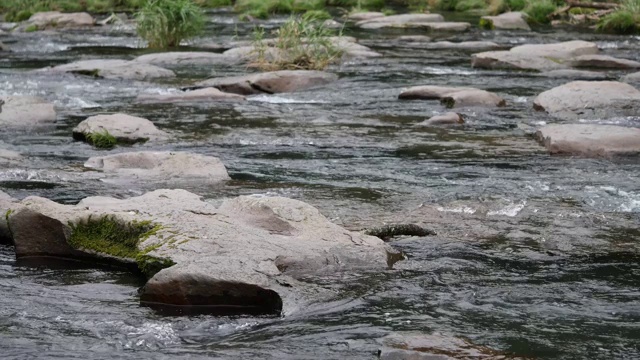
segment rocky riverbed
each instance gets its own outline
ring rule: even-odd
[[[462,19],[453,14],[414,16],[372,14],[346,22],[345,37],[331,40],[346,51],[344,61],[321,72],[288,71],[257,74],[249,68],[252,24],[239,22],[231,12],[209,12],[208,36],[166,54],[146,50],[128,21],[98,27],[84,15],[50,25],[42,15],[33,19],[43,31],[27,32],[1,22],[0,42],[0,206],[6,218],[0,225],[0,344],[8,357],[129,358],[168,356],[176,358],[395,358],[432,354],[452,357],[638,358],[638,321],[640,177],[640,82],[640,38],[629,36],[596,35],[587,30],[516,27],[518,16],[492,20],[493,30],[478,29],[478,18]],[[76,236],[93,219],[143,225],[129,248],[106,254]],[[360,230],[398,223],[417,224],[436,233],[426,237],[397,237],[386,243]],[[87,134],[107,130],[119,143],[112,150],[99,150],[87,143]],[[261,23],[275,29],[283,20],[278,18]]]

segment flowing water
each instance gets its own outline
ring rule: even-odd
[[[65,268],[16,262],[12,248],[0,246],[0,359],[165,359],[227,358],[232,359],[374,359],[382,336],[395,332],[438,334],[524,357],[558,359],[640,359],[640,163],[633,159],[623,162],[548,156],[530,135],[538,125],[557,121],[532,110],[532,100],[537,94],[569,80],[539,77],[531,73],[471,69],[468,51],[432,50],[393,41],[406,32],[345,32],[385,55],[381,58],[348,61],[331,69],[341,76],[337,83],[306,92],[251,97],[247,103],[149,106],[132,103],[137,94],[171,92],[199,78],[244,74],[243,65],[178,67],[179,80],[152,83],[44,75],[30,70],[85,58],[132,58],[148,51],[127,27],[94,30],[13,34],[0,38],[15,51],[0,58],[0,94],[38,95],[56,103],[59,113],[56,126],[32,131],[0,131],[0,144],[27,157],[23,164],[0,168],[0,189],[17,198],[36,195],[71,204],[89,195],[134,196],[164,184],[119,185],[102,182],[97,174],[81,170],[87,157],[106,153],[71,139],[71,129],[86,117],[100,113],[123,112],[151,119],[162,129],[175,134],[175,141],[160,145],[138,145],[135,149],[172,149],[220,156],[234,180],[219,187],[192,185],[187,189],[213,201],[244,194],[284,195],[311,203],[337,224],[356,230],[389,222],[419,222],[438,231],[438,236],[400,239],[392,244],[409,256],[389,272],[338,275],[314,280],[343,286],[342,298],[281,318],[229,317],[164,317],[138,305],[137,290],[142,281],[129,274],[90,268]],[[413,125],[445,110],[435,101],[398,101],[401,88],[424,84],[473,86],[496,92],[508,101],[508,108],[465,111],[467,123],[460,128],[420,128]],[[508,46],[580,39],[595,41],[604,53],[640,61],[640,37],[599,35],[559,29],[534,32],[474,31],[441,38],[450,41],[489,40]],[[195,42],[225,42],[249,37],[253,25],[237,22],[231,14],[211,12],[207,38]],[[619,118],[600,121],[639,128],[640,118]],[[282,18],[265,24],[274,28]]]

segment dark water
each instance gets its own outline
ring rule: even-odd
[[[68,269],[16,263],[11,247],[0,247],[0,359],[58,358],[63,359],[196,359],[200,358],[337,359],[374,359],[380,338],[391,332],[415,332],[467,339],[475,344],[521,356],[550,359],[640,359],[640,162],[549,157],[530,135],[538,125],[557,121],[531,109],[534,96],[565,81],[524,73],[471,69],[468,52],[413,48],[392,43],[398,33],[346,31],[385,55],[381,58],[349,61],[331,69],[342,77],[336,84],[306,92],[253,97],[247,103],[186,106],[142,106],[131,103],[137,94],[172,91],[196,79],[245,73],[243,66],[177,68],[179,81],[150,83],[101,80],[69,76],[51,77],[27,72],[32,69],[90,57],[132,58],[145,52],[143,44],[124,28],[89,32],[18,34],[1,37],[14,51],[0,59],[0,94],[35,94],[57,103],[59,115],[57,126],[32,132],[0,131],[1,148],[19,151],[28,158],[20,165],[0,168],[0,189],[18,198],[35,194],[70,204],[90,195],[133,196],[163,184],[117,186],[100,181],[97,174],[83,171],[81,165],[88,157],[106,153],[72,140],[70,129],[91,114],[119,111],[148,118],[176,137],[168,144],[137,146],[133,149],[175,149],[214,155],[222,158],[234,180],[222,187],[191,186],[187,188],[214,202],[229,196],[256,193],[288,196],[311,203],[335,222],[354,230],[390,222],[419,222],[438,231],[438,237],[401,239],[393,244],[410,257],[390,272],[339,275],[314,280],[344,285],[344,298],[285,318],[164,317],[138,306],[137,291],[141,281],[129,274],[93,269]],[[464,111],[468,123],[456,129],[425,129],[413,125],[444,110],[436,101],[397,101],[397,95],[403,87],[428,84],[472,86],[494,91],[508,100],[508,108]],[[581,39],[596,41],[604,53],[640,61],[640,38],[544,29],[533,33],[475,31],[442,38],[453,41],[490,40],[507,46]],[[237,23],[226,14],[212,14],[209,35],[193,44],[248,38],[252,24]],[[607,119],[606,123],[640,127],[639,118]],[[617,79],[622,73],[613,71],[608,74]]]

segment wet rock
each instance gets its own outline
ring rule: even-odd
[[[0,125],[5,127],[26,129],[41,125],[48,125],[54,123],[56,119],[56,114],[54,105],[38,97],[30,96],[0,96],[0,102],[5,102],[0,107]]]
[[[140,152],[130,152],[91,158],[84,164],[85,167],[102,171],[107,174],[116,175],[120,178],[146,180],[209,183],[216,183],[231,180],[223,163],[216,157],[184,152],[162,152],[142,151]]]
[[[495,16],[483,16],[480,21],[480,26],[485,28],[492,29],[515,30],[525,30],[529,31],[531,30],[525,19],[526,15],[521,12],[508,12]]]
[[[612,157],[640,155],[640,129],[609,125],[575,124],[555,124],[543,127],[537,131],[536,138],[548,149],[551,154],[574,155],[592,157]]]
[[[548,71],[568,68],[567,62],[571,59],[581,55],[594,54],[598,52],[597,44],[589,42],[576,40],[574,41],[550,44],[533,44],[517,46],[507,51],[496,51],[479,53],[472,56],[472,66],[479,68],[502,69],[512,69],[538,71]]]
[[[27,22],[27,26],[34,25],[39,29],[58,28],[67,28],[90,27],[95,25],[95,19],[89,14],[84,12],[72,13],[63,13],[56,11],[50,11],[48,12],[42,12],[32,15]]]
[[[13,243],[11,232],[10,232],[6,218],[7,212],[15,206],[16,200],[4,192],[0,191],[0,245],[12,245]]]
[[[20,257],[50,255],[74,259],[87,253],[137,265],[150,279],[141,290],[140,303],[158,308],[221,314],[230,313],[286,315],[310,302],[330,299],[335,290],[298,280],[303,277],[340,270],[367,269],[388,269],[388,257],[398,254],[380,239],[347,230],[330,222],[314,208],[300,201],[285,198],[245,196],[227,200],[219,207],[203,201],[196,195],[183,190],[158,190],[136,197],[122,200],[104,197],[87,198],[74,205],[61,205],[42,198],[30,197],[20,203],[23,208],[10,215],[9,221],[16,243],[16,254]],[[131,241],[124,255],[116,256],[103,244],[92,241],[71,241],[96,230],[102,221],[108,224],[107,229],[146,224],[153,227],[153,231],[140,234],[136,241]],[[83,224],[89,231],[82,233],[67,224]]]
[[[17,152],[14,151],[6,150],[0,148],[0,165],[13,165],[18,163],[22,160],[23,160],[22,156]]]
[[[505,100],[495,94],[482,90],[473,88],[457,87],[429,86],[416,86],[403,91],[399,96],[399,99],[419,99],[426,100],[439,99],[446,106],[450,108],[471,107],[485,107],[506,106]]]
[[[4,44],[0,41],[0,52],[5,51],[10,51],[9,47]]]
[[[117,60],[103,60],[97,59],[95,60],[83,60],[40,70],[57,73],[62,72],[90,76],[101,78],[112,79],[145,80],[149,80],[159,78],[166,78],[175,77],[175,72],[153,65],[135,61]]]
[[[118,143],[122,143],[131,144],[141,142],[160,140],[167,138],[168,134],[156,128],[152,122],[146,119],[125,114],[119,113],[108,115],[98,115],[90,117],[81,122],[72,130],[74,139],[82,141],[86,141],[86,135],[93,133],[101,133],[105,131],[115,137]]]
[[[453,112],[447,112],[447,113],[439,115],[434,116],[420,123],[416,124],[416,126],[431,126],[452,125],[458,125],[464,123],[464,119],[460,114]]]
[[[229,58],[219,53],[205,52],[164,52],[160,53],[156,53],[143,55],[134,59],[134,61],[156,65],[167,66],[198,65],[202,65],[225,64],[229,63]]]
[[[471,28],[471,24],[466,22],[436,22],[432,23],[422,23],[415,26],[419,27],[431,32],[466,32]]]
[[[628,84],[612,81],[574,81],[541,93],[534,101],[534,109],[546,112],[555,117],[565,119],[600,119],[621,116],[640,116],[640,91]]]
[[[429,37],[424,35],[407,35],[403,36],[399,36],[396,40],[403,42],[430,42],[433,40]]]
[[[380,18],[385,17],[385,14],[381,12],[357,12],[348,15],[347,19],[351,21],[357,22],[375,19],[376,18]]]
[[[344,24],[338,22],[332,19],[328,19],[323,22],[323,26],[328,29],[339,29],[343,28]]]
[[[623,77],[622,81],[626,82],[627,83],[640,83],[640,72],[636,72],[636,73],[629,74]]]
[[[234,101],[244,101],[245,97],[241,95],[226,93],[212,87],[172,94],[141,94],[136,99],[136,103],[178,103],[185,102],[189,103],[198,102],[211,102]]]
[[[478,51],[498,49],[502,47],[502,46],[493,42],[487,41],[470,41],[460,42],[456,43],[447,41],[439,41],[441,42],[430,43],[425,45],[425,48],[429,49],[442,50],[451,50],[474,51]]]
[[[563,70],[555,70],[543,72],[538,75],[551,78],[562,78],[576,80],[607,80],[609,77],[604,73],[591,71],[570,69]]]
[[[581,55],[574,58],[570,61],[571,66],[581,68],[597,68],[620,69],[635,69],[640,68],[640,62],[625,59],[621,59],[606,55],[594,54],[590,54],[588,55]]]
[[[363,20],[356,23],[356,26],[365,29],[396,28],[416,27],[432,23],[445,21],[441,14],[402,14],[400,15],[395,15],[379,17],[375,17],[367,20]]]
[[[489,348],[474,344],[467,340],[438,334],[433,335],[412,333],[393,333],[379,340],[383,347],[378,352],[378,357],[382,360],[432,360],[467,359],[483,359],[487,360],[492,359],[497,360],[516,359],[516,358]]]
[[[278,71],[231,77],[208,79],[195,84],[199,87],[214,87],[225,92],[243,95],[282,93],[300,91],[315,87],[322,86],[335,81],[339,78],[337,75],[321,71],[299,70],[285,70]]]

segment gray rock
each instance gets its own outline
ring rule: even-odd
[[[0,52],[5,51],[10,51],[9,47],[4,44],[0,41]]]
[[[323,23],[323,27],[327,28],[328,29],[339,29],[343,28],[344,24],[338,22],[332,19],[326,19]]]
[[[428,127],[432,126],[451,125],[459,125],[464,123],[464,119],[460,114],[453,112],[447,112],[447,113],[439,115],[434,116],[420,123],[416,124],[416,126],[424,126]]]
[[[175,72],[153,65],[135,61],[117,60],[118,59],[103,60],[97,59],[95,60],[83,60],[40,70],[38,71],[44,71],[58,73],[63,72],[90,76],[109,79],[146,80],[175,77]]]
[[[55,28],[67,28],[90,27],[95,25],[95,19],[89,14],[84,12],[72,13],[63,13],[56,11],[50,11],[48,12],[41,12],[34,14],[28,19],[27,24],[36,26],[40,29]]]
[[[487,41],[470,41],[460,42],[456,43],[447,41],[439,41],[441,42],[430,43],[423,46],[428,49],[441,50],[454,50],[471,51],[475,51],[492,50],[501,48],[502,46],[493,42]]]
[[[86,198],[75,205],[61,205],[42,198],[30,197],[20,203],[21,208],[9,216],[9,223],[14,233],[17,256],[53,255],[65,258],[83,257],[88,252],[102,260],[110,257],[124,265],[135,260],[130,258],[119,258],[103,253],[103,247],[91,249],[74,248],[68,245],[73,229],[65,224],[77,224],[89,218],[100,219],[109,215],[113,221],[126,224],[149,221],[155,225],[154,231],[143,236],[135,247],[145,256],[135,256],[141,269],[153,260],[162,263],[154,272],[146,272],[150,278],[141,291],[141,302],[146,305],[186,310],[195,309],[218,313],[290,314],[312,302],[330,300],[337,287],[325,288],[299,278],[340,270],[367,269],[387,270],[392,259],[399,259],[400,255],[378,238],[350,231],[331,223],[314,208],[300,201],[285,198],[245,196],[225,201],[219,208],[200,200],[199,196],[183,190],[157,190],[138,197],[122,200],[103,197]]]
[[[146,119],[125,114],[119,113],[108,115],[98,115],[90,117],[81,122],[72,130],[74,139],[84,141],[86,141],[86,135],[92,133],[100,133],[106,131],[115,137],[119,143],[132,143],[161,140],[166,139],[169,134],[156,128],[152,122]]]
[[[443,22],[444,18],[438,14],[403,14],[399,15],[395,15],[371,18],[367,20],[363,20],[356,23],[356,26],[365,29],[396,28],[414,27],[430,23]]]
[[[640,154],[640,129],[609,125],[573,124],[555,124],[543,127],[537,131],[536,138],[548,149],[551,154],[576,155],[591,157],[601,157],[636,156]]]
[[[54,123],[56,119],[56,114],[54,105],[40,98],[32,96],[0,96],[0,100],[5,103],[1,106],[0,117],[0,125],[4,127],[27,129],[37,126],[46,125],[50,125]]]
[[[399,36],[396,40],[403,42],[430,42],[432,41],[431,37],[430,37],[423,35],[405,35],[403,36]]]
[[[521,12],[509,12],[494,16],[482,16],[480,25],[492,29],[517,30],[525,30],[529,31],[531,30],[525,19],[526,15]]]
[[[407,100],[418,99],[426,100],[439,99],[446,106],[450,108],[471,107],[487,107],[506,106],[505,100],[495,94],[482,90],[473,88],[459,87],[429,86],[417,86],[405,90],[399,95],[399,99],[403,99]]]
[[[348,15],[347,19],[354,22],[358,22],[363,21],[370,20],[372,19],[385,17],[385,14],[381,12],[356,12]]]
[[[573,120],[580,119],[599,119],[620,116],[640,116],[640,91],[628,84],[612,81],[575,81],[554,88],[538,95],[534,101],[534,109],[541,111],[545,111],[554,117]]]
[[[418,27],[430,32],[466,32],[471,28],[471,24],[466,22],[435,22],[431,23],[421,23],[413,25],[413,27]]]
[[[636,72],[636,73],[629,74],[623,77],[622,81],[626,82],[627,83],[640,83],[640,72]]]
[[[225,92],[238,94],[242,95],[282,93],[300,91],[315,87],[322,86],[335,81],[339,78],[337,75],[321,71],[299,70],[285,70],[232,77],[210,79],[198,82],[195,86],[202,87],[214,87]]]
[[[539,76],[551,78],[561,78],[575,80],[605,80],[609,79],[608,75],[605,73],[591,71],[570,69],[563,70],[555,70],[543,72],[539,74]]]
[[[167,66],[200,65],[229,64],[229,59],[228,57],[218,53],[206,52],[162,52],[160,53],[147,54],[135,58],[134,61],[156,65]]]
[[[215,157],[183,152],[162,152],[142,151],[140,152],[130,152],[91,158],[84,164],[85,167],[102,171],[107,174],[115,175],[119,178],[139,180],[167,181],[178,182],[219,183],[230,179],[225,167],[219,159]]]
[[[0,149],[0,164],[5,165],[13,165],[18,163],[23,160],[23,157],[17,152],[8,150]]]
[[[136,99],[136,103],[178,103],[185,102],[189,103],[198,102],[214,102],[231,101],[235,102],[240,101],[244,101],[245,97],[241,95],[226,93],[212,87],[172,94],[141,94]]]
[[[502,359],[504,360],[512,358],[493,349],[474,344],[467,340],[438,334],[398,333],[393,333],[379,340],[382,346],[379,352],[379,360],[442,360],[465,359]]]
[[[16,200],[4,192],[0,191],[0,245],[12,245],[13,243],[11,232],[10,232],[6,218],[7,212],[15,206]]]
[[[548,44],[529,44],[513,47],[510,51],[517,54],[522,54],[531,56],[551,58],[557,60],[568,60],[575,57],[583,55],[596,54],[600,51],[595,43],[579,40],[574,40],[572,41]]]
[[[570,61],[571,66],[581,68],[597,68],[620,69],[635,69],[640,68],[640,62],[625,59],[621,59],[606,55],[594,54],[590,54],[588,55],[581,55],[574,58]]]

